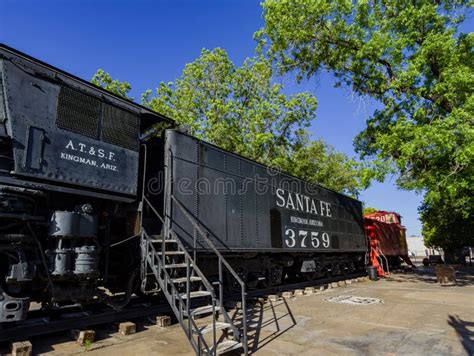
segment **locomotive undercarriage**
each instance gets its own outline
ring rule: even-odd
[[[10,322],[22,320],[26,317],[31,301],[41,303],[43,308],[58,308],[77,304],[81,305],[93,302],[103,301],[117,307],[125,305],[137,283],[139,260],[138,238],[112,249],[109,247],[124,239],[123,234],[126,227],[126,211],[117,204],[98,200],[82,198],[64,194],[46,193],[40,190],[29,189],[13,186],[0,185],[0,322]],[[136,253],[124,253],[124,250],[136,249]],[[114,293],[120,293],[120,297],[114,298]]]
[[[41,303],[42,307],[50,309],[90,303],[104,302],[116,308],[125,307],[133,293],[139,290],[140,263],[139,234],[140,229],[136,206],[132,204],[122,205],[101,200],[74,196],[12,186],[0,185],[0,322],[11,322],[25,319],[31,302]],[[250,288],[266,288],[292,282],[349,274],[364,267],[363,253],[336,254],[276,253],[232,253],[225,257]],[[198,263],[211,282],[218,279],[217,261],[210,256],[198,252]],[[227,289],[231,293],[234,287],[228,277]],[[178,271],[173,271],[173,277],[181,277]]]
[[[89,199],[82,197],[12,186],[0,185],[0,322],[11,322],[25,319],[31,302],[41,303],[42,307],[50,309],[90,303],[104,302],[116,308],[125,307],[134,292],[138,292],[140,283],[139,221],[135,204],[122,205],[97,199]],[[276,253],[234,253],[224,255],[249,288],[266,288],[292,282],[349,274],[364,267],[363,254],[357,253],[336,254]],[[198,253],[198,263],[211,282],[218,280],[217,260],[205,254]],[[230,282],[225,285],[230,293],[235,287],[231,282],[233,278],[223,277]],[[181,277],[178,271],[172,271],[173,277]]]
[[[330,254],[306,254],[302,253],[288,254],[274,253],[276,254],[230,254],[226,255],[226,259],[245,282],[248,288],[266,288],[292,282],[315,280],[322,278],[327,278],[349,274],[359,271],[364,270],[364,253]],[[208,276],[210,281],[218,279],[217,260],[210,256],[204,255],[198,258],[198,263],[202,268],[203,272]],[[237,286],[228,285],[229,290]],[[228,278],[229,282],[234,279]]]

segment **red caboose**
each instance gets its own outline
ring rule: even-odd
[[[378,211],[364,216],[364,221],[368,242],[370,264],[377,268],[378,276],[385,276],[391,269],[399,267],[402,260],[413,267],[413,264],[408,256],[408,249],[406,239],[406,228],[401,225],[401,219],[400,215],[394,212]]]

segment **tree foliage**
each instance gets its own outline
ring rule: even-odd
[[[365,178],[366,169],[345,155],[336,152],[322,141],[311,141],[306,129],[314,118],[317,105],[317,99],[309,93],[305,92],[289,95],[284,95],[282,85],[273,82],[274,73],[268,60],[261,56],[247,59],[242,66],[238,67],[231,61],[224,50],[218,48],[211,51],[203,50],[199,58],[186,65],[180,78],[170,83],[160,83],[152,98],[150,90],[143,95],[143,103],[156,111],[164,114],[189,127],[191,134],[226,149],[316,183],[322,184],[329,188],[355,195],[367,182]]]
[[[380,210],[373,207],[364,207],[363,214],[364,216],[370,214],[374,213]]]
[[[128,95],[131,89],[131,85],[127,82],[114,79],[110,76],[110,74],[99,68],[91,80],[92,83],[126,99],[133,100]]]
[[[456,195],[440,194],[438,196],[444,200],[441,201],[425,201],[420,209],[423,226],[422,232],[426,246],[441,247],[448,252],[453,252],[457,249],[463,246],[473,246],[474,218],[472,211],[472,207],[464,206],[465,202],[471,200],[472,196],[466,199],[460,199],[462,192]],[[465,218],[462,215],[462,212],[468,212],[469,215]],[[465,193],[472,194],[472,192],[465,191]]]
[[[425,192],[424,202],[420,210],[424,225],[424,235],[429,245],[451,248],[453,242],[474,244],[474,236],[457,227],[469,225],[473,215],[474,139],[474,33],[460,34],[458,27],[472,3],[460,0],[436,1],[420,0],[412,2],[390,0],[384,1],[268,0],[263,3],[265,27],[256,34],[260,44],[275,61],[281,72],[296,71],[299,79],[312,77],[324,69],[334,73],[337,86],[347,86],[360,96],[369,96],[379,101],[383,106],[368,119],[366,129],[358,135],[355,142],[356,150],[364,157],[373,159],[380,165],[382,161],[399,172],[398,184],[403,188]]]
[[[304,129],[314,117],[317,104],[316,98],[308,93],[300,93],[290,96],[283,95],[281,85],[272,83],[272,69],[262,57],[249,59],[239,68],[233,64],[224,50],[218,48],[212,51],[204,50],[196,60],[186,65],[180,78],[170,83],[160,83],[153,98],[149,91],[144,97],[144,103],[153,109],[175,119],[179,123],[188,126],[191,134],[221,147],[265,163],[279,165],[281,159],[300,147],[306,136]]]
[[[289,157],[281,168],[285,171],[289,172],[296,176],[301,177],[311,182],[322,184],[327,187],[340,192],[345,192],[353,196],[357,196],[359,191],[367,187],[373,176],[371,170],[343,153],[335,151],[333,148],[321,140],[308,141]]]
[[[218,146],[231,151],[337,191],[355,195],[362,189],[366,187],[370,179],[370,171],[361,164],[341,153],[335,152],[333,148],[320,140],[312,141],[306,129],[315,117],[317,101],[314,96],[306,92],[289,95],[284,95],[282,85],[273,82],[274,73],[268,60],[261,56],[248,59],[239,67],[232,62],[224,50],[218,48],[213,50],[204,50],[196,60],[186,65],[180,77],[173,82],[159,84],[154,93],[149,89],[142,96],[142,103],[154,110],[175,120],[180,124],[188,127],[191,134]],[[96,84],[126,98],[131,88],[128,83],[114,80],[106,73],[99,69],[93,80]]]

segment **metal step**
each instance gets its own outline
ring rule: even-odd
[[[155,289],[151,290],[145,290],[144,292],[145,294],[158,293],[162,292],[162,290],[160,289]]]
[[[205,305],[207,306],[203,306],[195,308],[190,310],[190,314],[191,316],[195,316],[199,315],[208,314],[213,312],[213,308],[212,305]],[[214,311],[216,312],[220,311],[220,307],[219,306],[215,306]],[[185,317],[186,316],[188,316],[187,313],[186,309],[184,312]]]
[[[218,322],[218,321],[215,323],[216,331],[231,328],[231,324],[223,322]],[[201,334],[206,334],[212,332],[213,332],[213,325],[212,323],[204,327],[199,328],[199,332],[203,333]],[[193,331],[196,333],[197,333],[197,331]]]
[[[170,255],[184,255],[184,252],[182,251],[165,251],[165,256]],[[162,252],[157,252],[158,255],[162,255]]]
[[[168,264],[164,265],[164,268],[186,268],[186,263],[179,263],[175,264]],[[188,266],[192,267],[193,265],[191,264]]]
[[[255,308],[249,307],[246,309],[246,313],[247,317],[250,315],[251,315],[256,312],[260,312],[260,310],[259,308]],[[242,309],[238,309],[236,310],[237,314],[243,314],[243,310]]]
[[[141,226],[144,230],[142,251],[143,273],[147,273],[151,269],[158,284],[163,287],[162,291],[172,306],[180,302],[179,309],[173,308],[173,312],[185,331],[187,336],[196,354],[210,353],[214,356],[234,351],[241,352],[242,347],[247,356],[247,345],[240,342],[247,339],[246,329],[237,326],[223,305],[216,306],[224,298],[222,288],[204,288],[210,284],[206,277],[202,275],[198,276],[196,262],[192,259],[197,257],[193,250],[183,245],[179,236],[171,229],[158,230],[159,222],[151,221],[150,225],[155,234],[149,235],[145,232],[146,226]],[[193,226],[202,236],[207,234],[206,228],[194,217],[188,213],[186,209],[173,194],[169,192],[171,198]],[[214,253],[219,260],[219,266],[224,264],[231,274],[236,276],[236,272],[228,264],[213,244],[206,239],[209,251]],[[142,204],[147,204],[163,224],[167,223],[167,217],[162,217],[144,195]],[[220,336],[221,343],[212,337],[214,330],[224,333],[224,340]],[[190,319],[202,315],[206,317],[206,321],[200,321],[198,326]],[[193,284],[192,288],[183,288],[186,283],[198,282],[201,287],[197,288],[198,284]],[[211,349],[202,350],[200,346],[208,344]],[[233,339],[226,339],[229,328]],[[182,255],[186,257],[179,259],[173,257]],[[242,283],[241,278],[235,277],[237,282]],[[181,272],[177,273],[178,269],[185,270],[186,274]],[[221,286],[222,281],[213,284],[217,286]],[[196,335],[201,342],[195,343]],[[245,286],[242,286],[242,293],[245,293]],[[221,313],[224,320],[218,320]],[[213,338],[209,345],[208,338]],[[191,292],[192,289],[203,289]],[[148,286],[155,289],[157,286]],[[157,226],[151,226],[152,222]],[[191,310],[191,305],[195,306]],[[191,324],[186,326],[186,322]]]
[[[217,344],[216,353],[218,355],[238,349],[242,347],[242,343],[232,340],[225,340]],[[211,348],[211,354],[214,349],[214,347]]]
[[[177,278],[170,280],[174,283],[177,284],[182,283],[186,283],[187,279],[186,277],[180,277],[182,278]],[[202,279],[202,278],[197,276],[193,276],[188,279],[192,282],[201,281]]]
[[[192,291],[194,292],[190,292],[190,298],[197,298],[209,296],[211,295],[211,292],[207,291]],[[183,293],[179,296],[183,299],[187,299],[187,294],[185,293]]]
[[[153,243],[173,243],[177,244],[177,241],[173,239],[164,239],[160,238],[154,239],[153,238],[149,240]]]

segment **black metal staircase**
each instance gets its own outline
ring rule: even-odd
[[[167,228],[164,220],[146,197],[143,197],[143,204],[148,206],[165,227],[163,235],[149,235],[143,225],[141,235],[142,263],[142,291],[146,293],[155,292],[159,290],[163,293],[197,355],[216,355],[243,348],[244,355],[248,355],[247,334],[246,299],[245,284],[208,237],[208,232],[186,209],[172,194],[170,198],[192,224],[201,237],[206,246],[206,253],[211,253],[215,255],[218,265],[219,276],[217,281],[210,283],[197,264],[196,251],[190,253],[172,228]],[[242,322],[238,327],[224,307],[224,273],[227,278],[232,277],[241,290]],[[151,277],[158,283],[158,289],[147,290]]]

